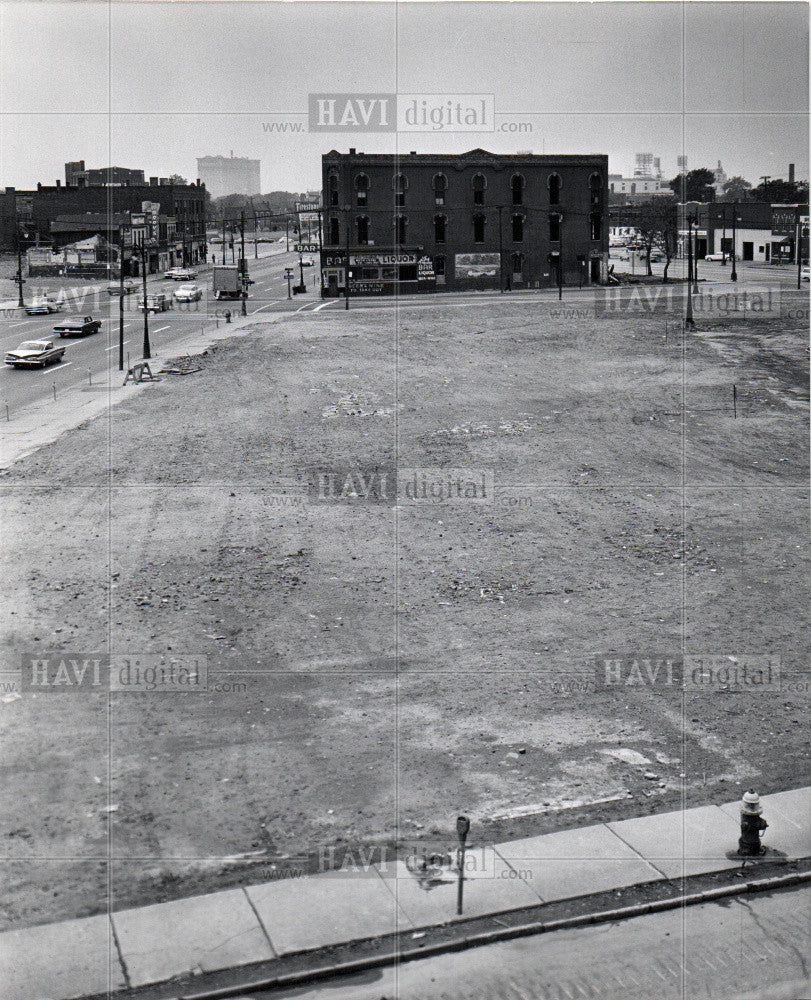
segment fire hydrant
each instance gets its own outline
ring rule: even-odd
[[[741,805],[741,835],[739,839],[738,854],[742,856],[756,856],[765,852],[761,844],[761,832],[767,828],[769,824],[761,817],[762,809],[758,795],[752,788],[743,795]]]

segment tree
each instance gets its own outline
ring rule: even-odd
[[[714,187],[715,177],[714,172],[706,168],[698,168],[687,173],[686,175],[682,173],[670,181],[669,185],[680,202],[692,201],[706,202],[715,200],[715,191]]]
[[[638,212],[635,216],[634,224],[645,246],[647,275],[652,276],[650,257],[654,245],[665,254],[666,260],[663,276],[663,283],[667,283],[668,268],[676,251],[677,241],[677,212],[675,199],[660,196],[639,206]]]
[[[787,203],[802,202],[808,200],[808,182],[791,182],[781,179],[773,179],[759,185],[754,189],[753,194],[756,200],[775,203]]]
[[[186,185],[188,184],[188,180],[176,173],[170,175],[169,180],[169,184]]]
[[[739,201],[747,200],[753,186],[741,176],[733,176],[726,181],[723,186],[723,191],[725,196],[728,200]]]

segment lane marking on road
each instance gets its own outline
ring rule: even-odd
[[[320,304],[313,309],[313,312],[317,312],[331,305],[333,305],[340,300],[335,299],[333,300],[329,300],[325,302]]]
[[[40,374],[43,374],[50,370],[52,372],[68,366],[73,364],[73,362],[65,362],[55,367],[49,369],[45,368],[41,370]]]
[[[253,315],[266,308],[282,300],[272,300],[257,308],[249,312],[248,315]]]
[[[119,344],[115,344],[105,348],[104,350],[108,352],[116,349],[120,346]],[[129,339],[122,342],[125,345],[129,343]]]
[[[169,325],[154,329],[153,330],[152,332],[158,333],[156,332],[161,332],[170,328]]]
[[[303,305],[294,311],[294,313],[297,313],[302,311],[307,308],[313,304],[312,302],[308,302]]]

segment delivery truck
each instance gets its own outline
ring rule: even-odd
[[[238,265],[215,265],[213,269],[213,291],[215,300],[232,299],[240,299],[242,294],[244,285],[242,275]]]

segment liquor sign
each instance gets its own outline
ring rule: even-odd
[[[422,256],[418,262],[418,281],[433,281],[436,277],[433,265],[431,258],[427,256]]]
[[[417,263],[417,253],[386,253],[354,254],[350,255],[350,264],[360,266],[388,266],[400,264],[413,264]]]
[[[316,243],[302,243],[294,245],[294,251],[300,253],[319,253],[319,245]]]

